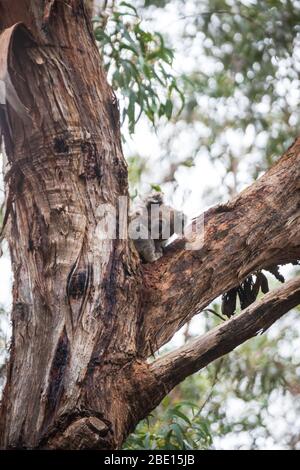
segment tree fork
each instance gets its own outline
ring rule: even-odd
[[[300,152],[299,139],[286,153],[277,165],[229,204],[212,209],[205,214],[205,237],[203,249],[193,252],[184,249],[184,240],[175,243],[163,258],[142,268],[136,252],[127,239],[110,240],[102,238],[103,203],[116,207],[120,196],[127,198],[127,168],[122,154],[117,103],[103,71],[86,9],[82,0],[0,0],[0,77],[6,84],[6,104],[1,109],[1,125],[8,162],[4,176],[8,190],[5,235],[9,243],[14,275],[12,320],[13,333],[7,379],[0,411],[0,447],[5,448],[89,449],[118,449],[138,422],[157,405],[173,386],[185,377],[185,372],[192,373],[257,333],[256,326],[266,327],[299,302],[299,283],[291,283],[277,293],[271,293],[236,319],[226,322],[208,337],[197,340],[195,344],[162,359],[150,366],[146,361],[149,355],[168,340],[179,327],[211,301],[255,270],[275,262],[286,262],[300,258],[299,210]]]
[[[172,337],[175,332],[196,314],[200,312],[219,295],[238,285],[250,274],[258,270],[273,265],[289,263],[300,259],[300,138],[298,138],[272,168],[260,178],[229,202],[212,208],[202,215],[203,221],[203,230],[200,250],[185,250],[185,240],[181,239],[170,245],[168,252],[157,263],[146,265],[144,269],[144,282],[147,287],[147,294],[143,298],[143,313],[144,321],[141,333],[140,352],[145,355],[149,354],[149,350],[156,351]]]

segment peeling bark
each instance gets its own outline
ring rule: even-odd
[[[205,214],[205,243],[199,251],[186,251],[183,239],[172,245],[164,258],[142,268],[133,244],[126,239],[106,240],[101,237],[101,204],[108,203],[117,209],[119,196],[127,197],[127,170],[121,147],[117,102],[103,71],[86,9],[82,0],[51,1],[31,0],[0,0],[0,56],[0,78],[9,76],[15,93],[22,105],[14,106],[10,94],[6,93],[0,116],[8,162],[5,177],[7,188],[7,210],[5,218],[5,235],[9,242],[14,274],[12,321],[13,333],[8,375],[0,412],[0,448],[87,449],[118,449],[132,429],[181,378],[182,361],[173,356],[149,366],[147,359],[151,352],[167,341],[179,327],[221,293],[231,288],[253,271],[273,263],[287,262],[299,258],[299,162],[300,140],[295,143],[273,169],[230,203],[210,210]],[[255,319],[262,327],[269,325],[273,295],[277,296],[282,312],[299,302],[299,290],[289,284],[282,294],[288,296],[288,301],[282,304],[280,295],[271,293],[256,311],[256,306],[221,326],[216,338],[226,338],[232,347],[252,336],[251,325]],[[190,374],[207,363],[202,361],[203,345],[211,348],[209,361],[225,353],[219,343],[209,344],[200,339],[196,346],[179,353]],[[2,41],[5,36],[8,40],[6,49]]]

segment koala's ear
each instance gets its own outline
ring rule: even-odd
[[[163,193],[159,192],[153,192],[155,193],[151,193],[147,198],[147,205],[148,207],[152,205],[150,204],[157,204],[162,205],[163,203]]]

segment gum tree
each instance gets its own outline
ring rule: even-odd
[[[296,140],[272,169],[229,203],[211,209],[204,214],[204,242],[199,250],[187,250],[184,238],[173,243],[163,257],[154,263],[142,265],[131,241],[120,237],[110,241],[101,236],[103,214],[101,204],[110,204],[117,209],[119,197],[128,197],[127,168],[122,152],[117,101],[103,70],[87,10],[82,0],[50,1],[26,0],[0,0],[0,78],[2,82],[1,127],[7,158],[5,178],[8,189],[3,225],[10,249],[14,276],[12,319],[13,333],[7,379],[0,413],[0,441],[3,448],[91,449],[118,449],[135,425],[152,410],[171,389],[183,379],[267,328],[281,316],[300,302],[300,279],[296,278],[264,296],[241,313],[185,346],[150,363],[147,359],[172,337],[177,330],[220,294],[229,290],[258,269],[299,259],[300,247],[299,222],[300,138]]]

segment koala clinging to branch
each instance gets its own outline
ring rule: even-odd
[[[184,230],[185,220],[185,215],[181,212],[173,209],[163,203],[163,195],[159,193],[152,193],[143,200],[142,204],[135,208],[130,217],[129,234],[133,240],[136,248],[143,262],[152,262],[163,256],[163,250],[166,245],[168,240],[173,234],[182,235]]]

